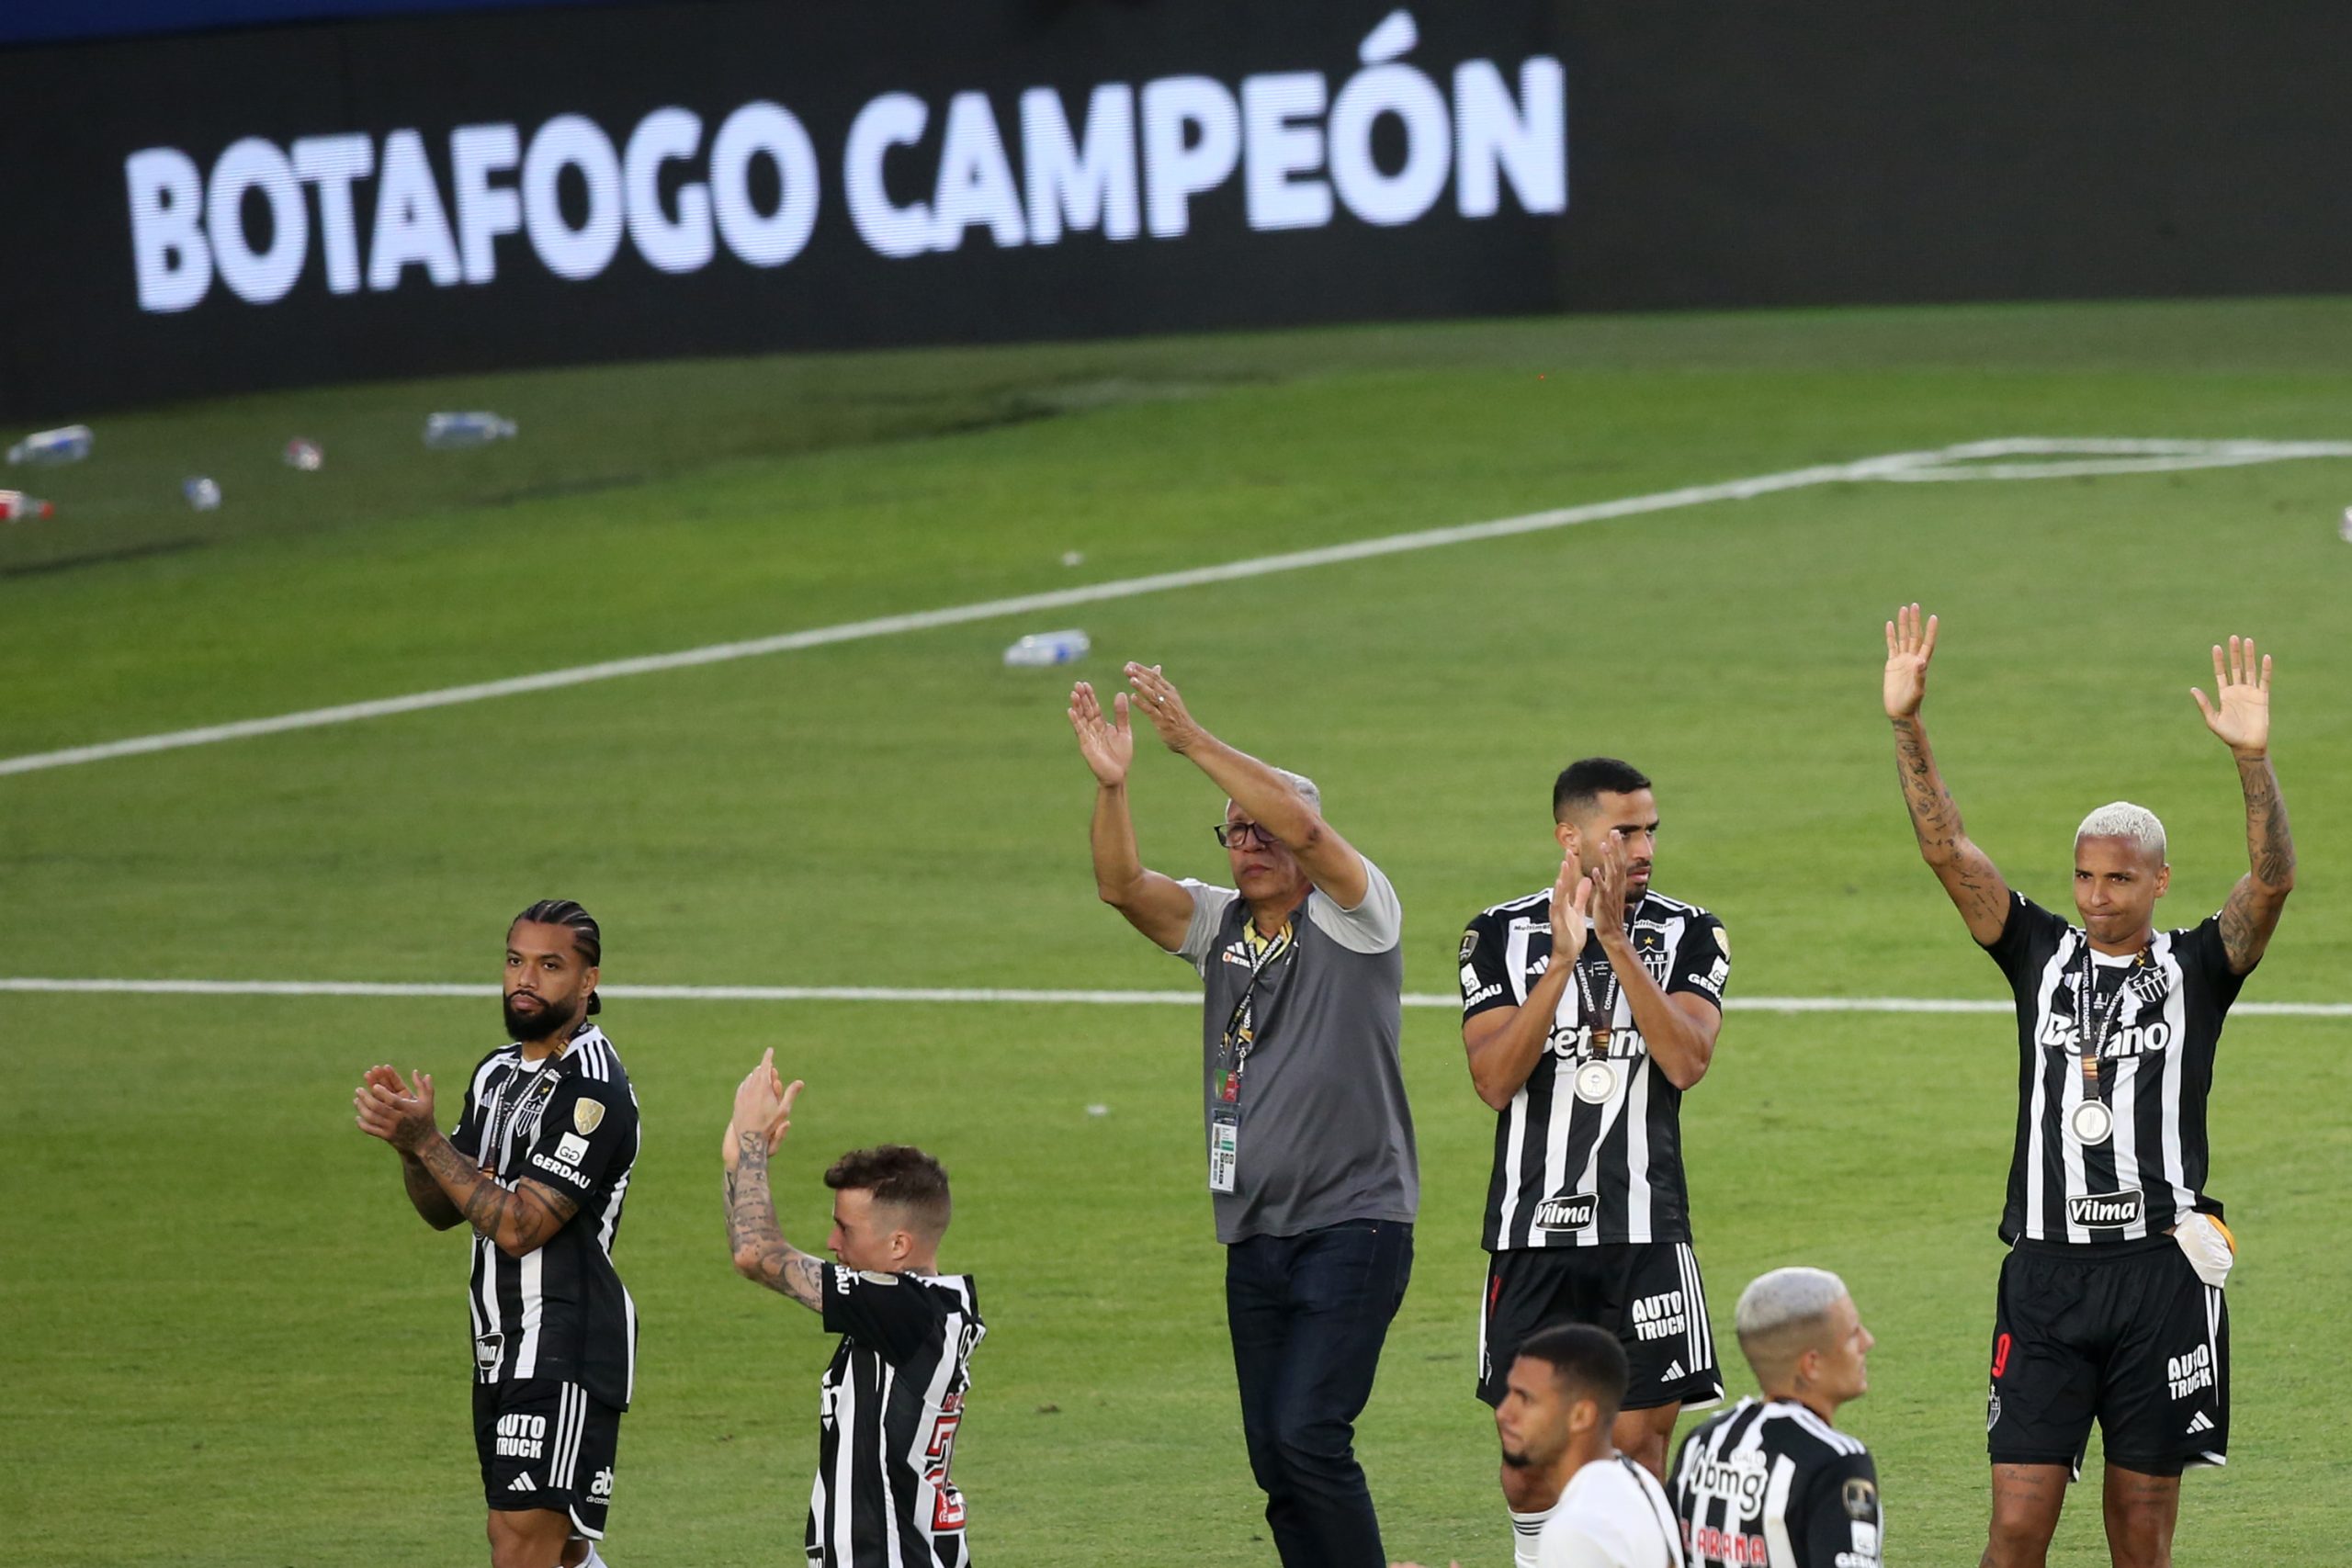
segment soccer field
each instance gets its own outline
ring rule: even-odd
[[[998,655],[1020,633],[1083,626],[1098,686],[1128,657],[1164,663],[1204,724],[1321,784],[1331,819],[1394,877],[1405,907],[1408,991],[1447,993],[1464,919],[1550,881],[1549,782],[1573,755],[1623,754],[1658,781],[1660,890],[1713,908],[1736,940],[1733,998],[2006,998],[1911,845],[1878,704],[1882,620],[1915,597],[1945,617],[1928,716],[1969,829],[2022,892],[2066,910],[2071,828],[2092,805],[2126,795],[2165,817],[2176,876],[2159,924],[2201,919],[2246,866],[2235,773],[2189,701],[2213,640],[2249,631],[2278,659],[2275,756],[2301,852],[2301,883],[2247,1002],[2341,1004],[2352,942],[2342,780],[2352,768],[2352,547],[2337,538],[2352,460],[1946,484],[1844,481],[84,764],[0,773],[0,977],[478,983],[477,998],[0,992],[9,1175],[0,1222],[0,1453],[13,1557],[32,1564],[443,1564],[481,1560],[460,1241],[414,1221],[390,1154],[351,1126],[350,1088],[379,1059],[456,1081],[500,1036],[491,1000],[503,922],[537,897],[578,897],[604,921],[607,986],[1188,990],[1193,979],[1095,902],[1084,841],[1091,786],[1061,714],[1070,671],[1005,670]],[[2337,441],[2352,435],[2352,300],[1526,321],[1142,343],[617,367],[241,399],[102,421],[94,460],[26,481],[59,503],[53,525],[0,529],[0,759],[2013,435]],[[989,1327],[955,1465],[988,1568],[1271,1563],[1239,1434],[1199,1145],[1197,1009],[1142,1002],[615,999],[604,1016],[642,1097],[646,1138],[616,1257],[644,1315],[638,1404],[624,1425],[609,1546],[616,1567],[797,1562],[827,1340],[811,1316],[730,1272],[714,1158],[731,1087],[766,1045],[808,1088],[776,1175],[786,1235],[822,1242],[825,1163],[860,1142],[916,1141],[949,1165],[959,1200],[944,1261],[977,1275]],[[1753,1390],[1729,1331],[1740,1284],[1788,1261],[1841,1271],[1880,1342],[1849,1425],[1879,1456],[1892,1563],[1973,1563],[1983,1541],[1984,1365],[2014,1099],[2015,1028],[2005,1015],[1738,1010],[1684,1117],[1697,1240],[1733,1393]],[[2251,1014],[2227,1031],[2213,1102],[2213,1182],[2236,1232],[2232,1465],[2188,1479],[2177,1553],[2184,1565],[2320,1561],[2352,1528],[2335,1388],[2352,1264],[2341,1244],[2352,1082],[2343,1016]],[[1424,1184],[1416,1271],[1359,1436],[1392,1556],[1508,1564],[1488,1413],[1470,1393],[1490,1137],[1446,1008],[1413,1007],[1404,1031]],[[1133,787],[1146,861],[1174,874],[1221,875],[1212,789],[1182,760],[1147,749]],[[444,407],[492,407],[521,423],[511,446],[428,454],[416,428]],[[2104,1564],[2095,1488],[2074,1495],[2052,1562]],[[179,510],[181,476],[217,476],[220,513]],[[326,446],[319,475],[277,465],[294,434]]]

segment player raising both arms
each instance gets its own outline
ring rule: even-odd
[[[1976,939],[2002,968],[2015,993],[2020,1059],[2015,1145],[2000,1235],[2012,1247],[1999,1276],[1987,1416],[1994,1502],[1984,1568],[2036,1568],[2044,1562],[2070,1475],[2077,1475],[2094,1418],[2105,1435],[2105,1528],[2116,1568],[2167,1568],[2184,1467],[2224,1463],[2228,1424],[2228,1320],[2222,1288],[2233,1255],[2218,1201],[2208,1196],[2207,1099],[2223,1018],[2267,947],[2294,880],[2295,854],[2268,749],[2270,663],[2247,638],[2212,649],[2216,699],[2191,691],[2210,729],[2232,750],[2243,789],[2251,865],[2218,914],[2194,927],[2157,933],[2151,914],[2170,882],[2163,825],[2146,809],[2120,801],[2092,811],[2075,835],[2073,887],[2079,928],[2011,890],[1989,858],[1969,840],[1931,755],[1920,711],[1939,624],[1909,604],[1885,628],[1884,707],[1893,726],[1900,781],[1920,850]]]

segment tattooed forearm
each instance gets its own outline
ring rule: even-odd
[[[1936,769],[1923,727],[1915,716],[1894,721],[1899,776],[1910,818],[1922,851],[1931,862],[1955,852],[1962,832],[1960,816]]]
[[[2250,867],[2256,879],[2270,888],[2281,891],[2292,887],[2296,859],[2286,811],[2274,772],[2267,756],[2237,759],[2246,808]]]
[[[740,1134],[735,1168],[725,1175],[724,1184],[730,1248],[738,1272],[816,1311],[822,1308],[823,1265],[820,1260],[792,1247],[782,1235],[769,1186],[767,1140],[763,1134],[753,1132]]]
[[[419,1215],[436,1229],[446,1230],[461,1223],[463,1216],[430,1172],[414,1155],[403,1152],[401,1162],[403,1183],[408,1197]]]
[[[519,1256],[538,1248],[575,1214],[578,1206],[566,1197],[536,1182],[525,1181],[511,1189],[502,1185],[460,1154],[446,1138],[435,1137],[417,1151],[418,1161],[460,1215],[474,1230],[510,1254]]]

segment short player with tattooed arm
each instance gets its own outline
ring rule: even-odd
[[[2222,1290],[2234,1248],[2210,1194],[2206,1104],[2224,1017],[2267,946],[2295,878],[2295,850],[2268,750],[2270,663],[2246,637],[2212,649],[2216,695],[2191,689],[2208,728],[2231,750],[2245,801],[2250,868],[2216,915],[2193,927],[2157,932],[2152,911],[2170,883],[2163,826],[2147,809],[2119,801],[2089,814],[2073,845],[2075,925],[2016,893],[1967,834],[1930,751],[1920,709],[1939,626],[1912,604],[1885,626],[1884,707],[1893,726],[1900,782],[1920,850],[1976,940],[2003,969],[2017,999],[2019,1108],[2001,1236],[2011,1245],[1998,1289],[1987,1413],[1994,1493],[1986,1568],[2041,1565],[2095,1419],[2103,1430],[2105,1528],[2116,1568],[2166,1568],[2185,1468],[2225,1463],[2228,1424],[2228,1315]]]
[[[638,1102],[612,1043],[595,1024],[602,932],[577,902],[548,899],[525,909],[507,931],[503,1018],[513,1043],[485,1055],[469,1078],[458,1127],[446,1138],[436,1127],[434,1080],[420,1071],[411,1085],[387,1064],[369,1068],[354,1099],[358,1126],[399,1150],[406,1195],[434,1228],[473,1227],[469,1297],[476,1369],[474,1420],[493,1568],[596,1568],[614,1483],[618,1423],[632,1396],[637,1313],[610,1260],[639,1141]]]
[[[1585,1322],[1617,1337],[1630,1364],[1630,1382],[1612,1428],[1613,1444],[1662,1479],[1668,1436],[1681,1409],[1714,1404],[1724,1395],[1692,1237],[1681,1145],[1679,1104],[1709,1070],[1718,1037],[1731,949],[1722,922],[1705,909],[1658,892],[1651,885],[1660,819],[1652,781],[1623,760],[1588,756],[1560,773],[1552,788],[1552,834],[1563,859],[1555,884],[1474,916],[1461,939],[1462,1036],[1474,1089],[1498,1116],[1483,1243],[1492,1257],[1482,1299],[1479,1396],[1499,1405],[1520,1342],[1547,1324]],[[1538,1472],[1505,1464],[1500,1475],[1521,1568],[1529,1568],[1554,1498],[1540,1492]]]
[[[844,1154],[823,1175],[833,1195],[829,1263],[793,1246],[782,1234],[769,1179],[769,1161],[784,1140],[802,1083],[784,1084],[768,1051],[739,1087],[721,1147],[729,1240],[737,1272],[822,1314],[824,1329],[842,1337],[822,1381],[820,1461],[806,1528],[808,1568],[968,1568],[965,1503],[949,1473],[969,1382],[968,1358],[985,1335],[972,1277],[940,1275],[936,1257],[952,1213],[946,1171],[916,1147],[887,1145]]]

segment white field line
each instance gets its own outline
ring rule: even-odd
[[[0,776],[355,722],[564,687],[1157,593],[1835,483],[1924,479],[2027,479],[2090,471],[2078,464],[1960,466],[1982,457],[2082,454],[2175,468],[2213,467],[2301,458],[2352,457],[2352,443],[2235,441],[2141,441],[2098,438],[2012,437],[1803,468],[1525,514],[1494,521],[1435,528],[1159,574],[846,623],[767,637],[606,661],[396,696],[0,759]]]
[[[1198,991],[955,987],[616,985],[600,987],[600,993],[612,1000],[786,1003],[834,1001],[914,1004],[1031,1004],[1200,1006]],[[494,984],[172,979],[0,977],[0,992],[85,994],[489,999],[501,994]],[[1785,1013],[1851,1012],[1907,1014],[2011,1013],[2012,1003],[1992,999],[1867,997],[1727,998],[1727,1010]],[[2246,1003],[2233,1007],[2233,1014],[2306,1017],[2352,1017],[2352,1003]],[[1402,1000],[1408,1008],[1458,1010],[1459,998],[1442,993],[1406,993]]]

